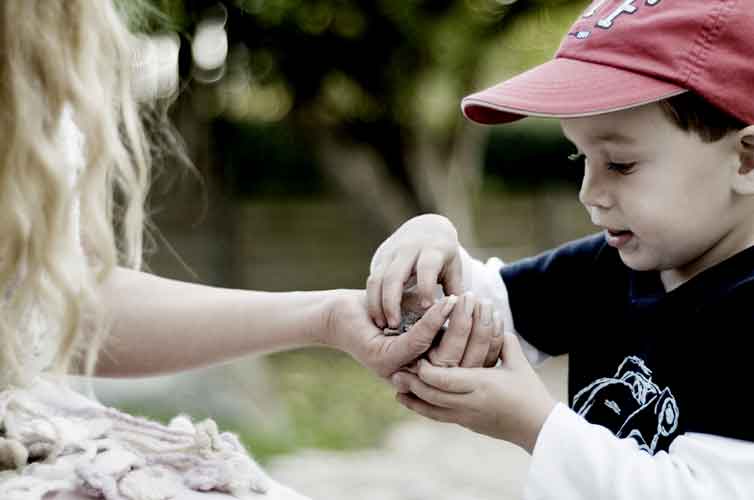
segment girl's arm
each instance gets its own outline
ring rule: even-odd
[[[338,291],[271,293],[219,288],[168,279],[124,268],[116,268],[103,287],[104,301],[112,322],[110,335],[99,357],[96,374],[100,376],[139,376],[173,372],[230,360],[253,352],[267,352],[307,345],[324,344],[329,340],[325,334],[329,311],[338,296]]]
[[[100,354],[95,375],[115,377],[156,375],[205,366],[230,360],[254,353],[267,352],[309,345],[326,345],[346,352],[382,377],[388,377],[426,352],[453,309],[453,301],[444,300],[435,304],[409,332],[399,336],[386,336],[373,323],[367,313],[365,292],[361,290],[340,290],[274,293],[220,288],[182,282],[124,268],[116,268],[103,286],[104,302],[112,321],[111,332]],[[459,331],[445,333],[463,336],[459,326]]]

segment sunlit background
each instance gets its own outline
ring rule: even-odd
[[[168,162],[156,183],[151,208],[158,230],[149,268],[160,275],[213,285],[274,291],[364,287],[372,252],[401,222],[419,213],[440,212],[456,223],[463,244],[475,257],[514,260],[593,231],[576,197],[581,172],[566,159],[573,150],[560,136],[558,122],[531,119],[504,127],[484,127],[465,122],[458,107],[462,96],[549,59],[572,20],[585,8],[586,0],[447,0],[425,1],[395,0],[151,0],[119,0],[144,36],[136,53],[140,59],[140,91],[174,101],[170,112],[202,179]],[[250,450],[278,478],[317,498],[453,499],[516,498],[525,472],[526,457],[510,446],[412,416],[396,404],[391,389],[343,354],[319,348],[254,358],[174,377],[99,384],[100,396],[109,403],[137,413],[164,419],[179,413],[212,418],[241,435]],[[561,358],[544,367],[548,383],[562,398],[565,366]]]

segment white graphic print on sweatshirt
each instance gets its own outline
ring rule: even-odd
[[[573,401],[573,410],[590,422],[607,427],[619,438],[634,438],[642,450],[652,455],[668,447],[678,427],[679,412],[675,398],[669,388],[660,389],[652,380],[652,372],[638,356],[628,356],[620,365],[614,377],[601,378],[593,382],[576,394]]]

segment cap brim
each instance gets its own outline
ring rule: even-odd
[[[572,59],[556,58],[506,81],[466,97],[462,102],[462,109],[465,116],[471,120],[483,124],[498,124],[511,122],[529,116],[560,118],[573,118],[597,115],[626,109],[654,102],[686,92],[684,87],[618,68]]]

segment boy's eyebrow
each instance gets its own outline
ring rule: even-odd
[[[609,142],[621,144],[636,144],[636,139],[632,137],[616,132],[604,132],[591,137],[590,139],[592,143],[603,142]]]
[[[607,132],[602,132],[588,137],[589,144],[608,143],[612,143],[624,145],[635,145],[638,141],[634,138],[618,132],[609,131]],[[569,136],[564,133],[564,137],[570,142],[576,144]]]

